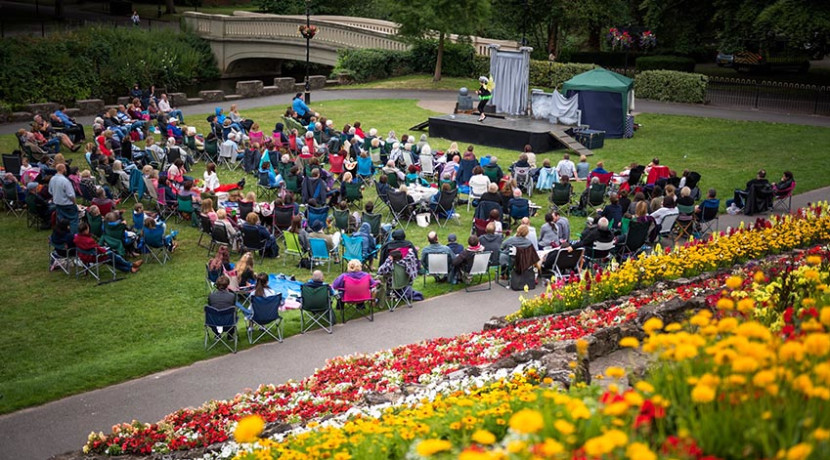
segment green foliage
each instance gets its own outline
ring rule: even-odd
[[[151,84],[173,90],[196,79],[217,78],[218,71],[215,59],[207,43],[193,34],[163,30],[150,32],[139,28],[99,28],[95,27],[39,38],[23,37],[5,38],[0,43],[0,100],[12,103],[52,101],[71,103],[79,99],[109,97],[123,94],[135,81],[146,87]]]
[[[704,103],[708,79],[705,75],[665,70],[643,71],[637,75],[635,81],[635,93],[641,98],[662,101],[692,103]]]
[[[462,77],[475,76],[477,68],[475,60],[475,51],[471,45],[462,43],[454,43],[448,42],[444,44],[443,65],[442,73],[447,76]],[[438,42],[435,40],[417,40],[411,50],[411,64],[414,71],[419,72],[428,73],[433,71],[436,64],[438,48]],[[489,71],[489,58],[487,68]]]
[[[595,64],[602,67],[623,68],[626,63],[626,54],[623,52],[574,52],[562,57],[567,58],[568,62],[579,63],[586,63]],[[638,55],[637,53],[628,53],[629,64],[633,64]]]
[[[355,82],[363,82],[380,79],[406,74],[412,71],[411,62],[411,51],[397,51],[378,49],[350,49],[340,51],[337,65],[333,71],[335,75],[341,73],[349,73]]]
[[[532,60],[530,64],[530,87],[557,88],[564,82],[579,74],[597,68],[592,64],[564,63],[553,63],[542,61]]]
[[[682,72],[694,72],[695,64],[694,59],[686,57],[670,56],[642,56],[636,59],[636,70],[639,72],[653,70],[672,70]]]

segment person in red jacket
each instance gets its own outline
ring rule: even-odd
[[[79,233],[74,236],[74,243],[77,248],[86,251],[90,251],[94,250],[100,254],[106,254],[114,260],[115,266],[119,271],[134,273],[138,272],[139,268],[143,263],[143,259],[132,263],[126,260],[116,253],[98,245],[97,241],[90,235],[89,225],[85,222],[80,222],[78,227]],[[84,263],[91,263],[95,261],[92,256],[79,253],[78,256]]]

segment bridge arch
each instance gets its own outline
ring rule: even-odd
[[[240,12],[235,12],[233,16],[188,12],[183,15],[187,26],[209,42],[223,74],[238,60],[260,58],[305,61],[305,39],[298,33],[298,26],[306,24],[305,16],[290,16]],[[318,26],[318,33],[310,42],[310,62],[331,66],[337,63],[337,51],[341,49],[376,48],[391,50],[405,50],[409,46],[397,39],[398,24],[387,21],[362,18],[334,16],[313,16],[312,24]],[[495,40],[471,36],[473,46],[479,55],[489,55],[490,45],[495,44],[504,49],[518,49],[518,44],[514,41]],[[450,36],[450,40],[456,40],[458,36]]]

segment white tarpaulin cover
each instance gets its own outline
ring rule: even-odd
[[[547,119],[552,123],[556,123],[566,125],[575,125],[579,123],[578,106],[578,94],[568,99],[556,90],[552,93],[544,93],[543,91],[534,89],[531,97],[533,117],[539,119]]]

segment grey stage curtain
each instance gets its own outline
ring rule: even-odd
[[[524,47],[517,51],[500,51],[497,45],[490,45],[490,72],[495,82],[495,86],[490,104],[494,105],[497,113],[504,113],[512,115],[523,115],[527,113],[528,103],[530,54],[532,48]]]

